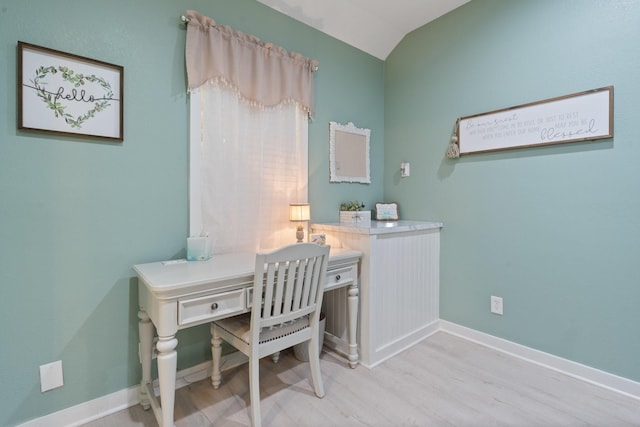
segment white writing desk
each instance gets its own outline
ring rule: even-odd
[[[250,311],[255,263],[255,253],[230,253],[215,255],[207,261],[177,262],[169,261],[135,265],[134,269],[138,275],[140,356],[142,367],[142,377],[140,389],[140,404],[147,409],[151,406],[161,427],[173,427],[177,358],[176,349],[178,342],[175,336],[179,330]],[[326,291],[348,286],[347,299],[348,323],[348,359],[351,367],[355,368],[358,363],[356,332],[358,313],[358,263],[363,253],[357,251],[331,248],[325,287]],[[154,348],[154,328],[158,337],[156,347],[161,407],[154,394],[151,375],[151,365]]]

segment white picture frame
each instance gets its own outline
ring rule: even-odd
[[[352,121],[345,125],[330,121],[330,182],[349,182],[371,184],[370,167],[370,129],[357,128]]]

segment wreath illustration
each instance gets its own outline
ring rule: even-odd
[[[109,83],[103,78],[93,75],[76,74],[72,69],[65,66],[53,67],[55,66],[39,66],[36,71],[36,77],[31,80],[38,97],[53,111],[56,118],[62,118],[73,128],[79,129],[88,120],[111,105],[109,101],[114,100],[114,96],[113,91]],[[65,111],[66,107],[60,101],[60,95],[46,90],[46,83],[44,80],[49,74],[54,75],[60,72],[63,80],[72,84],[74,88],[79,88],[83,86],[88,82],[97,84],[105,90],[105,96],[98,98],[90,97],[90,102],[94,102],[94,107],[83,114],[76,117]],[[69,99],[67,94],[63,99]]]

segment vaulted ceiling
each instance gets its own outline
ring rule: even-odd
[[[466,3],[471,0],[256,0],[274,9],[378,58],[384,60],[406,34]]]

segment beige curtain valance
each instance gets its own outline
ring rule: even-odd
[[[208,82],[215,81],[227,84],[234,88],[241,96],[249,101],[268,107],[274,106],[286,102],[297,102],[312,116],[314,111],[313,88],[313,73],[317,68],[318,63],[297,53],[288,52],[281,47],[260,41],[257,37],[234,30],[227,26],[216,24],[213,19],[202,15],[189,9],[185,15],[187,19],[187,29],[185,54],[189,89],[195,89]]]

